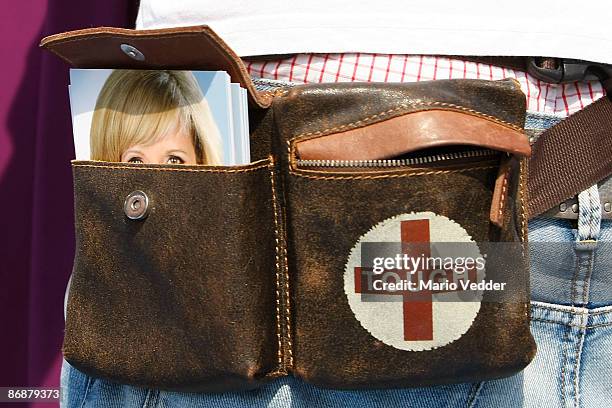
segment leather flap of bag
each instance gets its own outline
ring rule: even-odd
[[[391,158],[418,150],[442,146],[457,145],[478,146],[522,156],[529,156],[531,151],[528,139],[519,128],[484,116],[460,111],[433,109],[409,113],[362,127],[332,134],[297,141],[295,147],[298,158],[310,160],[374,160]]]
[[[227,71],[233,82],[239,83],[248,91],[250,104],[264,108],[270,105],[271,95],[257,92],[240,57],[208,26],[183,27],[146,30],[137,30],[107,27],[84,29],[52,35],[42,39],[40,46],[49,50],[76,68],[152,69],[219,70]]]

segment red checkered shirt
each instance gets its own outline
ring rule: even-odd
[[[526,96],[528,111],[549,114],[564,117],[583,108],[605,94],[600,82],[596,81],[589,82],[585,81],[565,84],[552,84],[543,82],[524,72],[503,68],[488,64],[471,62],[439,56],[426,56],[354,53],[341,53],[337,54],[298,54],[290,58],[273,61],[253,61],[246,64],[251,77],[281,80],[303,83],[340,82],[364,81],[369,82],[412,82],[429,80],[462,78],[495,80],[507,78],[516,78]]]

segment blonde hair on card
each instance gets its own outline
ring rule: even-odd
[[[123,153],[130,147],[143,144],[148,145],[157,142],[169,133],[174,131],[187,130],[192,136],[198,164],[221,164],[221,138],[208,103],[204,97],[197,81],[191,71],[151,70],[114,70],[107,79],[97,99],[90,132],[91,159],[96,160],[120,162]]]

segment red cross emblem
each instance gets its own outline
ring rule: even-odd
[[[403,297],[403,332],[405,341],[414,341],[433,340],[433,293],[450,292],[447,290],[422,290],[417,292],[408,290],[400,291],[388,291],[374,290],[371,286],[373,281],[382,280],[384,274],[373,274],[370,268],[354,267],[355,293],[365,294],[396,295]],[[418,219],[401,221],[401,233],[402,253],[410,257],[431,257],[430,238],[430,219]],[[404,269],[397,269],[392,271],[402,279],[409,279],[413,281],[417,276]],[[472,282],[477,282],[477,269],[469,269],[467,273],[467,279]],[[429,280],[433,271],[427,269],[422,271],[421,279]],[[452,281],[452,270],[444,270],[448,281]],[[438,275],[438,280],[442,277]],[[362,278],[366,275],[366,279]]]

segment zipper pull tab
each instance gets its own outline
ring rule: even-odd
[[[502,159],[498,172],[494,188],[490,212],[490,221],[495,225],[501,228],[503,227],[505,209],[507,206],[506,200],[507,201],[511,170],[515,161],[513,157],[509,156]]]

